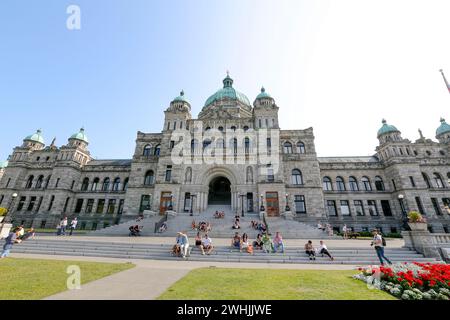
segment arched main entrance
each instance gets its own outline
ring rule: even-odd
[[[213,205],[231,205],[231,183],[226,177],[220,176],[215,178],[211,181],[209,185],[208,204]]]

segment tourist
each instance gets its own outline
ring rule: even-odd
[[[322,255],[322,258],[324,254],[326,255],[333,261],[334,259],[329,252],[326,245],[325,245],[323,241],[320,241],[319,253]]]
[[[240,237],[238,232],[237,231],[231,241],[231,245],[232,249],[240,249],[241,237]]]
[[[19,243],[22,241],[17,237],[19,237],[20,231],[16,229],[14,232],[9,233],[8,237],[5,238],[5,243],[3,247],[3,251],[1,255],[0,254],[0,258],[4,258],[8,256],[10,253],[10,251],[15,243]]]
[[[19,238],[23,237],[25,233],[24,227],[25,226],[21,225],[17,227],[17,231],[19,232]]]
[[[77,218],[76,216],[70,223],[70,231],[69,235],[72,236],[73,232],[76,228],[78,223]]]
[[[57,229],[56,235],[59,236],[61,235],[61,220],[56,226],[56,231]]]
[[[188,256],[189,251],[189,242],[187,234],[182,232],[179,232],[180,240],[179,244],[180,242],[181,255],[184,259],[185,258]]]
[[[345,223],[344,226],[342,228],[343,235],[344,239],[348,239],[348,228]]]
[[[197,231],[197,234],[195,238],[195,247],[199,248],[200,250],[201,248],[202,242],[202,238],[199,231],[198,233]]]
[[[319,221],[317,225],[317,228],[320,230],[325,231],[325,228],[320,221]]]
[[[284,253],[284,246],[282,237],[280,233],[281,232],[276,232],[276,234],[273,240],[274,248],[274,252],[277,252],[279,247],[280,249],[281,247],[281,253]]]
[[[392,264],[392,263],[384,254],[384,249],[385,241],[382,236],[380,232],[376,229],[375,228],[372,232],[372,233],[374,237],[371,246],[374,246],[378,257],[380,261],[381,265],[384,265],[383,258],[389,263],[387,264]]]
[[[205,249],[207,255],[210,255],[214,247],[213,247],[211,238],[209,238],[208,234],[205,234],[205,235],[201,241],[201,246],[200,246],[202,253],[202,255],[205,255]]]
[[[265,232],[262,237],[263,247],[264,252],[268,253],[272,253],[274,252],[274,248],[273,243],[271,239],[267,233]]]
[[[258,234],[256,239],[253,243],[254,250],[255,249],[262,250],[263,248],[262,234]]]
[[[232,227],[232,229],[240,229],[241,228],[239,222],[240,221],[236,219]]]
[[[191,224],[192,231],[193,229],[194,231],[197,227],[194,219]]]
[[[68,223],[68,219],[69,218],[65,217],[64,218],[61,222],[61,235],[66,235],[66,230]]]
[[[163,222],[158,231],[160,232],[158,233],[162,233],[166,231],[168,227],[167,223],[165,222]]]
[[[305,251],[307,255],[308,255],[310,260],[316,260],[315,253],[315,249],[312,244],[312,242],[310,239],[305,245]]]
[[[253,254],[253,248],[248,239],[248,235],[245,233],[244,233],[241,239],[240,250],[242,253],[242,250],[246,250],[247,253]]]
[[[33,238],[33,240],[35,236],[35,232],[34,228],[30,228],[23,236],[19,237],[20,240],[24,241],[30,238]]]

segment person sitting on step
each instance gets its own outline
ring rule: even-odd
[[[202,242],[202,238],[199,231],[198,233],[197,231],[197,234],[195,238],[195,247],[197,247],[201,249]]]
[[[246,250],[247,253],[253,254],[253,247],[250,243],[248,239],[248,235],[245,233],[244,233],[241,239],[240,252],[243,252],[241,251]]]
[[[160,233],[162,233],[166,231],[168,227],[166,222],[163,222],[158,231]]]
[[[264,232],[262,237],[263,247],[264,252],[268,253],[272,253],[274,252],[274,248],[273,243],[269,235],[265,232]]]
[[[241,237],[240,237],[238,232],[237,231],[231,241],[231,245],[232,249],[240,249]]]
[[[307,255],[308,255],[310,260],[316,260],[315,253],[315,249],[312,244],[312,242],[310,239],[305,245],[305,251]]]
[[[239,222],[239,221],[240,220],[236,219],[232,227],[234,229],[240,229],[241,228]]]
[[[202,253],[202,255],[205,255],[205,250],[207,255],[210,255],[214,248],[212,244],[212,242],[211,238],[209,238],[208,234],[205,234],[205,235],[201,241],[201,246],[200,246]]]
[[[331,260],[333,261],[334,259],[329,252],[327,248],[327,247],[321,239],[320,243],[319,252],[322,256],[323,258],[324,254],[328,256],[330,259]]]
[[[193,220],[191,224],[192,231],[193,230],[195,230],[197,228],[195,220]]]
[[[281,253],[284,253],[284,246],[282,237],[280,233],[281,232],[276,232],[276,234],[273,240],[274,246],[274,251],[277,252],[279,247],[280,249],[281,247]]]
[[[256,238],[256,239],[253,243],[254,250],[255,249],[261,250],[263,249],[262,234],[259,233]]]

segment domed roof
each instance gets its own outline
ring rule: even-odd
[[[83,141],[87,143],[89,143],[89,141],[87,135],[85,133],[85,129],[83,128],[81,128],[79,132],[72,135],[69,139],[75,139]]]
[[[236,90],[232,87],[233,83],[233,79],[228,75],[227,76],[223,81],[224,87],[216,92],[216,93],[209,97],[205,103],[205,107],[210,105],[214,103],[216,101],[220,101],[226,99],[236,100],[247,106],[251,107],[250,101],[246,95]]]
[[[271,98],[273,97],[269,96],[271,95],[266,92],[264,87],[261,88],[261,93],[255,98],[258,99]]]
[[[35,133],[26,137],[25,137],[24,141],[28,141],[37,142],[43,144],[45,144],[42,134],[42,132],[39,128]]]
[[[183,90],[179,93],[181,94],[175,98],[174,98],[173,102],[185,102],[189,104],[189,101],[185,98],[185,94]]]
[[[438,136],[442,134],[450,132],[450,125],[446,123],[445,119],[441,118],[440,120],[441,124],[436,131],[436,136]]]
[[[378,131],[377,137],[378,136],[388,133],[395,132],[400,132],[396,127],[392,125],[388,125],[385,119],[382,120],[383,125],[382,126]]]
[[[1,162],[0,160],[0,169],[3,169],[7,167],[8,165],[8,161],[5,161]]]

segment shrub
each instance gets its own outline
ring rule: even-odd
[[[426,223],[426,221],[420,213],[416,211],[410,211],[408,214],[408,216],[409,222],[414,223]]]
[[[6,215],[8,210],[6,208],[0,207],[0,216],[5,216]]]

